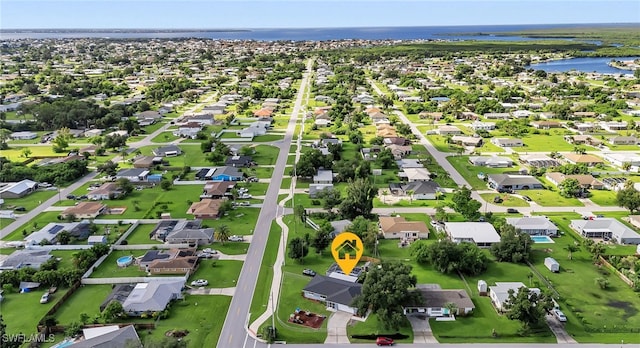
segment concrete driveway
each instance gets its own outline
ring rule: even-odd
[[[545,318],[549,327],[552,332],[556,337],[558,344],[578,344],[566,331],[562,322],[561,322],[553,315],[549,314]]]
[[[434,336],[430,327],[428,317],[416,315],[412,315],[407,317],[409,320],[413,329],[414,337],[413,343],[419,344],[426,343],[438,343]]]
[[[329,316],[327,324],[327,337],[324,344],[346,344],[350,343],[348,338],[346,329],[349,322],[352,316],[351,314],[339,311],[335,312]]]

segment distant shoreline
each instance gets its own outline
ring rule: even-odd
[[[0,29],[0,33],[179,33],[202,32],[252,32],[252,29]]]

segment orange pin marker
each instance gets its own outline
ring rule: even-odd
[[[364,249],[362,241],[356,234],[349,232],[342,232],[334,238],[331,247],[332,254],[336,262],[345,275],[349,275],[359,261],[362,256]]]

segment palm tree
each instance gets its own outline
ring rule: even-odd
[[[383,189],[381,193],[381,194],[383,198],[383,203],[386,204],[386,196],[388,195],[388,191],[385,189]]]
[[[563,248],[569,252],[568,257],[569,260],[572,260],[572,253],[578,251],[579,249],[579,247],[577,245],[573,244],[568,244]]]
[[[217,229],[214,235],[215,239],[219,241],[224,245],[224,242],[228,241],[230,234],[230,230],[228,226],[226,225],[220,225]]]
[[[414,190],[407,190],[406,193],[409,196],[410,200],[410,205],[412,202],[413,198]]]

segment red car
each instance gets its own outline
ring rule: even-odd
[[[376,340],[376,344],[379,346],[392,346],[394,343],[393,339],[385,337],[378,337]]]

